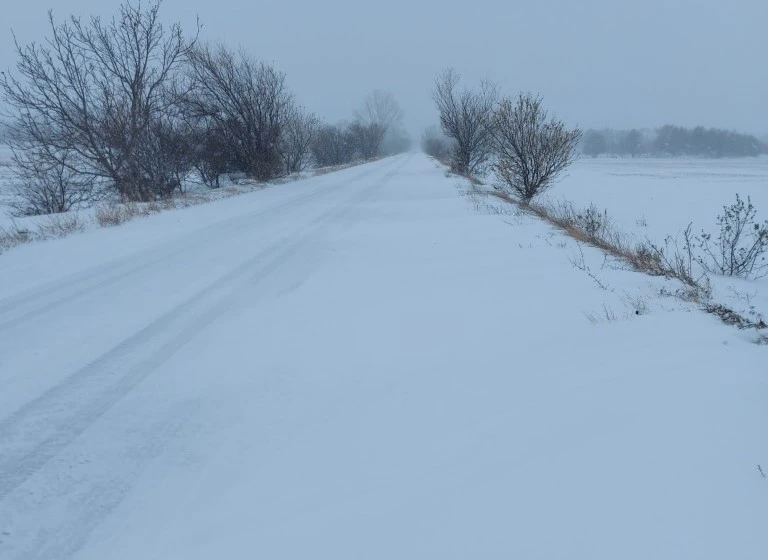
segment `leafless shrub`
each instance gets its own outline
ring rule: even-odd
[[[386,131],[379,123],[365,123],[357,121],[349,125],[348,132],[349,136],[354,152],[360,157],[365,160],[371,159],[380,154],[381,145]]]
[[[595,283],[599,288],[605,291],[612,291],[609,286],[600,279],[591,269],[586,262],[581,245],[577,243],[578,254],[573,254],[569,256],[569,260],[574,267],[586,273]],[[605,259],[603,263],[601,268],[605,268]]]
[[[502,192],[494,192],[493,195],[549,222],[577,240],[584,241],[602,250],[619,261],[627,263],[635,270],[656,276],[662,276],[679,280],[682,284],[681,288],[673,292],[665,288],[661,288],[661,295],[668,295],[700,305],[705,311],[718,317],[724,322],[739,328],[764,329],[768,327],[762,316],[755,312],[745,316],[721,304],[712,302],[712,287],[706,272],[697,273],[694,264],[698,262],[694,253],[695,245],[691,224],[683,231],[682,240],[668,236],[663,245],[656,245],[648,240],[633,244],[607,220],[602,221],[607,225],[600,228],[586,228],[583,224],[590,224],[591,220],[578,219],[579,213],[573,210],[572,204],[564,203],[543,205],[533,204],[526,205]],[[575,267],[588,272],[593,279],[600,284],[599,279],[592,275],[581,251],[579,256],[572,257],[571,262]],[[593,214],[585,211],[581,216]],[[592,321],[595,316],[587,315]],[[749,203],[742,208],[749,208]]]
[[[436,127],[433,126],[426,129],[422,135],[421,142],[422,151],[426,154],[445,164],[449,164],[453,148],[450,139],[446,136]]]
[[[577,209],[572,202],[564,200],[533,204],[521,205],[525,209],[563,229],[573,238],[598,247],[615,256],[620,256],[614,252],[622,253],[630,251],[630,240],[620,232],[608,215],[606,211],[600,212],[594,204],[585,209]],[[517,200],[502,194],[502,198],[516,203]]]
[[[598,238],[604,237],[606,231],[609,223],[608,219],[607,210],[605,210],[601,213],[594,204],[590,204],[590,206],[576,215],[576,222],[579,228],[591,237]]]
[[[233,155],[229,148],[224,130],[216,123],[202,119],[194,125],[192,153],[192,164],[204,184],[211,188],[219,188],[221,176],[233,169],[235,165]]]
[[[156,179],[149,171],[159,161],[166,162],[166,154],[155,152],[166,144],[155,137],[159,120],[169,114],[177,101],[171,86],[191,47],[178,24],[165,27],[159,20],[159,1],[145,9],[139,4],[122,4],[117,17],[106,22],[97,17],[85,21],[75,16],[58,25],[49,13],[50,35],[44,43],[22,46],[17,43],[17,76],[0,74],[0,89],[6,102],[15,112],[9,127],[11,143],[17,152],[45,155],[44,163],[50,165],[52,161],[77,177],[77,183],[106,184],[114,188],[123,200],[146,200],[158,195],[155,189],[168,190],[169,184]]]
[[[101,205],[96,208],[95,214],[98,224],[102,227],[110,227],[119,225],[133,217],[125,204],[110,203]]]
[[[305,170],[311,161],[311,147],[319,128],[319,121],[314,115],[307,113],[301,108],[297,106],[292,106],[281,135],[279,151],[284,167],[284,172],[289,175]]]
[[[69,168],[70,154],[65,153],[59,154],[55,157],[48,157],[47,150],[35,150],[15,151],[13,155],[13,175],[8,202],[12,215],[17,217],[66,212],[94,199],[96,192],[90,180],[86,178],[85,180]]]
[[[320,167],[325,167],[342,165],[350,163],[354,157],[354,142],[348,129],[340,126],[328,125],[324,125],[318,130],[311,148],[313,157],[316,163]]]
[[[184,100],[185,111],[189,118],[194,120],[198,129],[213,131],[218,134],[231,155],[230,167],[260,181],[269,180],[281,173],[283,166],[279,148],[282,135],[294,108],[292,96],[287,89],[284,75],[271,65],[257,61],[243,52],[235,53],[222,45],[215,47],[201,45],[191,51],[189,68],[192,85]],[[207,165],[212,169],[220,169],[220,150],[213,150],[217,161]],[[203,150],[202,155],[209,154],[208,150]]]
[[[580,212],[569,202],[565,201],[542,204],[524,204],[504,193],[496,192],[494,196],[514,204],[560,228],[568,235],[577,240],[599,248],[619,262],[624,262],[633,269],[651,275],[677,279],[683,283],[691,298],[699,303],[706,303],[711,298],[711,285],[705,273],[697,274],[694,268],[693,243],[690,225],[683,233],[683,238],[681,243],[677,238],[667,237],[663,245],[657,245],[648,240],[637,242],[622,233],[610,219],[606,211],[600,212],[593,206]],[[578,268],[579,260],[571,262]]]
[[[181,118],[165,115],[157,118],[150,127],[150,133],[139,146],[139,154],[142,164],[142,172],[143,180],[139,182],[144,191],[137,196],[129,197],[128,201],[149,201],[169,198],[177,191],[181,193],[188,176],[193,167],[194,149],[194,140],[192,130]]]
[[[694,254],[695,249],[691,223],[682,233],[682,240],[667,235],[663,245],[658,245],[648,240],[638,245],[635,254],[645,259],[645,271],[678,279],[687,286],[699,289],[702,295],[708,298],[711,293],[711,287],[705,270],[697,274],[695,267],[697,260]]]
[[[8,226],[0,226],[0,250],[6,250],[20,244],[25,243],[33,239],[34,235],[28,228],[19,225],[12,221]]]
[[[616,314],[610,306],[604,303],[602,307],[602,313],[598,314],[591,312],[585,312],[584,314],[588,320],[591,324],[596,325],[602,322],[617,322],[618,318]]]
[[[494,124],[492,128],[495,151],[497,157],[494,170],[503,187],[516,194],[525,203],[529,203],[531,199],[551,186],[556,179],[576,158],[576,148],[582,131],[576,129],[568,129],[564,122],[553,119],[549,120],[541,98],[529,93],[523,93],[514,100],[506,99],[501,102],[494,115]]]
[[[756,210],[749,197],[744,201],[737,193],[735,204],[723,207],[723,214],[717,216],[717,223],[720,230],[717,239],[713,241],[710,234],[703,232],[698,239],[700,248],[703,253],[697,260],[707,271],[721,275],[748,278],[761,278],[768,275],[768,262],[764,256],[768,248],[768,220],[761,224],[756,219]]]
[[[381,130],[382,137],[403,121],[403,111],[394,96],[390,91],[382,90],[374,90],[365,97],[362,110],[356,113],[357,121],[367,125],[374,124]]]
[[[46,217],[45,221],[38,225],[38,233],[41,238],[63,237],[72,233],[85,231],[87,223],[82,218],[75,213],[68,213],[64,214],[54,214]]]
[[[488,82],[483,82],[478,90],[470,90],[456,91],[461,77],[454,69],[447,69],[437,77],[433,92],[433,99],[440,115],[440,123],[444,134],[453,140],[451,159],[451,165],[456,172],[467,175],[479,173],[483,171],[491,155],[492,148],[493,111],[498,97],[496,86]]]

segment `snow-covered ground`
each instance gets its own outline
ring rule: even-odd
[[[0,257],[0,555],[1,559],[272,558],[381,558],[764,559],[768,548],[768,481],[757,468],[768,474],[766,347],[753,344],[755,333],[739,331],[681,301],[657,295],[672,282],[612,268],[597,271],[603,287],[568,261],[576,247],[546,225],[524,216],[480,214],[461,193],[466,188],[423,155],[404,155],[341,172],[55,240],[20,246]],[[589,263],[602,261],[596,250],[582,248]]]
[[[737,192],[744,198],[750,196],[763,219],[768,219],[768,157],[728,159],[663,158],[582,158],[568,170],[568,175],[547,194],[550,199],[569,199],[581,208],[593,203],[601,210],[606,209],[623,231],[660,241],[666,236],[678,234],[692,221],[695,233],[704,229],[712,232],[716,230],[716,216],[721,213],[723,206],[733,204]]]
[[[6,145],[0,144],[0,240],[4,230],[11,232],[18,230],[30,232],[33,240],[46,239],[62,234],[58,223],[74,220],[77,225],[76,231],[100,228],[98,214],[100,209],[116,206],[125,209],[125,205],[119,205],[117,200],[107,197],[89,204],[84,204],[68,212],[53,215],[19,216],[14,214],[9,203],[13,200],[14,195],[11,188],[12,175],[11,168],[11,149]],[[143,203],[134,205],[140,212],[131,216],[142,215],[141,211],[151,213],[162,208],[173,207],[183,207],[205,203],[278,185],[283,185],[341,169],[345,166],[311,169],[264,183],[244,178],[221,176],[221,188],[212,189],[205,185],[194,175],[190,176],[184,186],[184,193],[177,193],[171,201],[164,201],[155,205],[155,210],[148,211],[149,205]],[[347,168],[358,164],[347,164]]]
[[[715,239],[719,232],[716,219],[723,211],[723,206],[733,204],[737,193],[744,199],[750,197],[757,210],[758,221],[768,220],[768,157],[754,158],[720,159],[686,158],[582,158],[568,171],[568,175],[544,196],[545,201],[569,200],[578,208],[585,208],[593,204],[601,211],[606,210],[610,218],[619,230],[640,240],[648,239],[661,246],[668,235],[682,241],[682,233],[690,222],[693,234],[700,234],[702,230],[711,233]],[[768,320],[768,278],[748,280],[710,276],[715,300],[730,307],[743,315]]]

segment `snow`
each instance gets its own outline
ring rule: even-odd
[[[114,204],[118,206],[118,200],[108,197],[99,197],[91,203],[85,203],[67,212],[51,215],[27,216],[18,216],[13,213],[10,204],[15,196],[11,191],[10,184],[12,180],[11,165],[11,150],[9,146],[0,144],[0,233],[5,229],[10,231],[25,230],[45,239],[56,237],[59,228],[51,228],[52,223],[55,227],[60,220],[76,219],[77,231],[101,228],[97,214],[99,209]],[[311,169],[265,182],[259,182],[245,178],[225,174],[220,177],[220,188],[212,189],[205,185],[194,173],[189,175],[184,183],[184,192],[175,194],[174,198],[169,201],[163,201],[159,204],[182,207],[205,203],[262,189],[294,182],[339,169],[339,168],[327,168]],[[149,206],[145,203],[135,203],[136,207],[145,209]]]
[[[657,241],[662,241],[665,236],[678,234],[692,221],[694,232],[705,230],[714,231],[716,227],[716,216],[721,213],[723,206],[733,204],[737,192],[745,199],[750,196],[758,211],[758,216],[768,220],[768,157],[723,159],[670,158],[582,158],[568,171],[568,175],[549,193],[548,198],[572,200],[579,207],[587,207],[592,202],[601,210],[605,209],[624,231],[642,237],[648,236]]]
[[[548,226],[525,216],[480,214],[463,194],[468,187],[423,155],[407,154],[360,167],[60,239],[17,247],[0,257],[0,549],[1,559],[270,558],[713,558],[763,559],[768,548],[768,482],[757,469],[768,470],[765,347],[753,344],[755,333],[735,330],[683,301],[657,295],[672,282],[601,266],[600,253],[583,247],[586,262],[609,288],[604,289],[568,261],[577,247]],[[587,320],[605,307],[615,311],[616,320]],[[645,305],[638,316],[632,306],[641,298]]]
[[[757,210],[757,221],[768,221],[768,157],[754,158],[713,159],[697,158],[581,158],[569,171],[567,176],[545,196],[545,201],[569,200],[578,208],[587,208],[593,202],[599,211],[606,210],[610,218],[621,231],[640,240],[648,239],[657,244],[662,245],[668,235],[682,242],[682,233],[690,222],[694,236],[706,230],[716,238],[719,232],[715,217],[723,213],[723,206],[734,204],[736,193],[744,199],[750,197]],[[753,280],[720,277],[711,275],[714,299],[753,319],[768,318],[768,278]]]

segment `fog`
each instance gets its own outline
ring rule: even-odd
[[[434,75],[445,66],[454,66],[469,84],[485,77],[498,83],[503,94],[526,89],[541,93],[551,111],[571,123],[586,128],[655,127],[667,123],[728,128],[761,135],[768,133],[768,74],[766,70],[768,2],[760,0],[645,0],[637,3],[612,0],[541,0],[515,3],[499,0],[474,0],[470,2],[393,0],[377,4],[351,0],[263,2],[228,0],[164,0],[163,19],[180,20],[193,32],[197,16],[202,24],[201,38],[240,46],[258,58],[274,63],[285,75],[299,102],[331,122],[351,118],[366,92],[378,88],[391,90],[404,108],[409,129],[415,133],[438,120],[429,95]],[[0,68],[9,69],[15,63],[12,30],[22,43],[43,38],[47,32],[46,11],[51,8],[58,19],[70,13],[110,15],[120,2],[27,0],[20,3],[4,3],[0,28]]]

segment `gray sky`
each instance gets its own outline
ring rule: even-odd
[[[410,130],[418,130],[437,120],[429,95],[434,75],[445,66],[454,66],[470,85],[484,76],[498,83],[503,93],[513,94],[522,89],[540,92],[551,111],[581,127],[652,127],[667,123],[724,127],[759,134],[768,134],[768,0],[528,0],[521,2],[498,0],[389,0],[375,4],[362,0],[164,0],[164,19],[181,19],[191,30],[197,14],[204,26],[202,37],[244,47],[255,56],[274,63],[284,72],[299,101],[331,122],[350,117],[366,92],[376,88],[391,89],[403,106]],[[120,3],[95,0],[24,0],[3,6],[0,27],[0,69],[14,64],[11,28],[23,42],[44,37],[46,12],[51,7],[59,18],[69,13],[110,15]]]

